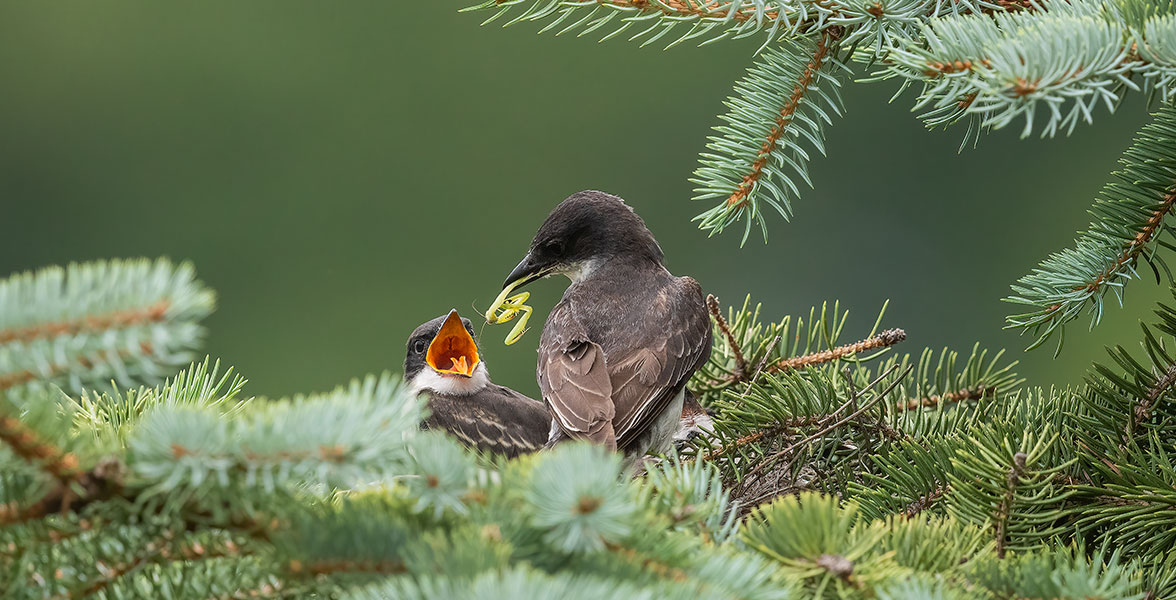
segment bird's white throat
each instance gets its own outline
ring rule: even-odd
[[[465,396],[479,392],[489,384],[489,374],[484,362],[479,362],[472,376],[449,375],[441,374],[426,366],[409,382],[410,388],[414,394],[429,391],[450,396]]]
[[[598,268],[602,261],[599,259],[590,259],[575,263],[566,268],[561,270],[560,273],[568,277],[572,283],[579,283],[588,277]]]

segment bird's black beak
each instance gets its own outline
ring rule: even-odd
[[[528,252],[517,266],[511,271],[503,285],[503,289],[510,288],[515,289],[544,276],[550,271],[550,267],[538,263],[533,257],[532,253]]]
[[[438,373],[472,377],[480,360],[476,344],[464,325],[455,308],[450,313],[439,331],[430,344],[426,354],[426,363]]]

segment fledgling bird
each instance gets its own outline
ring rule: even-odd
[[[506,387],[492,383],[484,360],[480,356],[470,320],[461,318],[454,309],[447,315],[433,319],[417,327],[409,338],[404,366],[405,379],[414,393],[427,393],[430,414],[422,424],[422,428],[443,430],[452,434],[465,444],[481,450],[512,457],[541,449],[548,438],[550,418],[543,404]]]
[[[566,198],[550,214],[535,235],[526,255],[505,280],[504,288],[517,288],[531,281],[554,274],[566,275],[572,282],[547,318],[539,343],[537,373],[542,396],[553,418],[549,446],[568,438],[588,440],[624,452],[629,466],[648,453],[666,452],[680,426],[686,381],[709,357],[712,345],[711,325],[701,288],[693,278],[673,276],[663,265],[663,252],[644,222],[621,198],[598,191],[584,191]]]

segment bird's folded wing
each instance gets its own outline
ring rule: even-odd
[[[561,429],[572,438],[588,440],[615,450],[616,442],[612,422],[615,413],[611,397],[612,389],[603,351],[599,345],[586,339],[574,326],[553,329],[550,318],[547,331],[559,331],[559,335],[545,336],[539,347],[539,382],[543,397]],[[559,320],[558,313],[553,313],[553,319]]]
[[[535,451],[542,447],[546,431],[542,418],[530,413],[522,413],[501,402],[483,406],[471,406],[468,400],[455,400],[448,398],[433,398],[430,402],[430,415],[423,423],[425,428],[447,431],[467,445],[484,451],[511,457]]]
[[[621,354],[609,357],[612,393],[616,414],[614,425],[619,447],[623,448],[637,436],[649,428],[666,407],[683,388],[690,377],[709,357],[712,343],[711,325],[698,284],[689,278],[681,278],[682,286],[677,293],[669,315],[655,320],[664,327],[655,333],[647,342]]]

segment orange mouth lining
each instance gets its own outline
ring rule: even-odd
[[[426,356],[426,361],[435,371],[445,374],[454,374],[468,377],[472,376],[479,362],[478,351],[473,339],[465,328],[455,309],[449,315],[442,327],[429,346]]]

